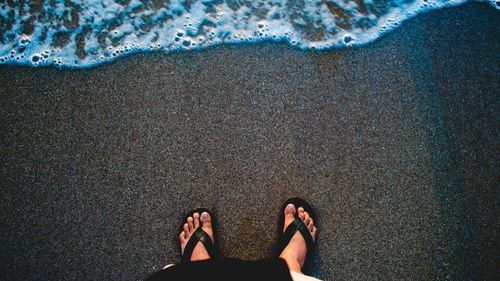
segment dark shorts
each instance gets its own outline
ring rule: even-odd
[[[179,264],[167,268],[153,274],[146,279],[148,281],[170,280],[189,281],[194,280],[198,281],[207,280],[219,280],[223,281],[228,280],[235,281],[239,280],[276,281],[292,281],[288,267],[283,259],[267,259],[256,261],[244,261],[236,259],[219,259],[217,260],[211,260]]]

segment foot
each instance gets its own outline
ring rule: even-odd
[[[202,229],[208,234],[214,243],[213,233],[210,215],[206,212],[201,213],[203,214],[194,213],[192,217],[188,217],[186,222],[183,226],[183,231],[181,231],[179,238],[180,238],[181,250],[183,255],[186,246],[190,238],[198,227],[202,224]],[[194,249],[191,257],[191,261],[197,261],[210,259],[210,257],[202,242],[198,242]]]
[[[290,270],[301,273],[301,270],[305,262],[306,257],[307,253],[307,246],[305,240],[302,235],[298,230],[280,255],[280,258],[284,259],[287,263]],[[293,222],[295,218],[294,216],[296,212],[298,212],[298,217],[303,220],[305,224],[308,228],[312,236],[314,242],[317,235],[317,229],[314,225],[314,221],[306,211],[300,206],[297,211],[293,204],[289,204],[285,209],[285,215],[284,232],[289,224]]]

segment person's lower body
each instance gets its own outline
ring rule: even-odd
[[[187,264],[170,264],[166,266],[160,271],[150,276],[146,281],[175,280],[201,280],[201,278],[208,280],[217,280],[221,281],[228,280],[260,280],[265,281],[269,280],[278,281],[320,281],[319,279],[289,270],[284,260],[280,259],[267,259],[256,261],[244,261],[236,259],[221,259],[217,261],[209,260],[194,262]]]
[[[302,274],[301,270],[312,247],[317,234],[317,229],[314,223],[312,209],[307,202],[293,197],[285,203],[282,218],[283,232],[278,243],[279,255],[275,258],[256,261],[244,261],[236,259],[220,258],[216,246],[214,235],[213,215],[207,209],[197,209],[187,215],[181,229],[179,237],[181,246],[182,258],[182,263],[165,266],[164,269],[148,277],[147,281],[172,280],[197,280],[201,278],[209,280],[254,280],[297,281],[318,281],[318,279]]]
[[[285,261],[278,259],[269,259],[257,261],[244,261],[236,259],[226,258],[228,259],[211,259],[202,261],[198,261],[186,263],[181,263],[170,266],[161,271],[154,274],[147,279],[147,281],[182,280],[219,280],[223,281],[228,280],[258,280],[289,281],[293,281]]]

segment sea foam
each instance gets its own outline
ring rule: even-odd
[[[405,20],[417,14],[434,9],[459,5],[468,0],[188,0],[62,0],[28,1],[7,0],[0,2],[0,64],[15,64],[32,66],[91,67],[128,54],[153,50],[174,51],[200,49],[219,44],[270,41],[286,42],[301,49],[318,50],[363,45],[371,42],[387,32],[397,27]],[[499,10],[500,0],[490,0],[491,4]]]

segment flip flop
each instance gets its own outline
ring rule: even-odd
[[[215,238],[215,216],[208,209],[204,208],[199,208],[189,212],[185,217],[180,226],[180,231],[183,231],[183,226],[187,221],[187,217],[192,217],[194,213],[198,213],[200,216],[200,225],[195,230],[189,239],[184,250],[184,253],[181,254],[181,262],[186,263],[190,262],[192,254],[196,245],[200,242],[202,243],[209,255],[211,259],[217,259],[219,256],[219,251],[216,245],[212,240],[208,234],[202,229],[201,214],[206,211],[211,217],[212,230],[214,234],[214,241],[216,241]]]
[[[300,198],[290,198],[282,205],[281,211],[280,220],[278,224],[279,230],[279,234],[278,241],[276,245],[276,255],[279,257],[282,252],[288,245],[293,236],[299,231],[303,237],[306,243],[307,251],[306,259],[306,263],[310,258],[314,244],[314,241],[311,233],[304,222],[299,218],[298,213],[298,208],[301,207],[306,211],[313,220],[316,227],[317,227],[317,217],[311,205],[304,200]],[[285,217],[284,210],[288,204],[293,204],[296,209],[294,216],[295,218],[293,222],[288,225],[285,231],[283,231],[285,223]]]

